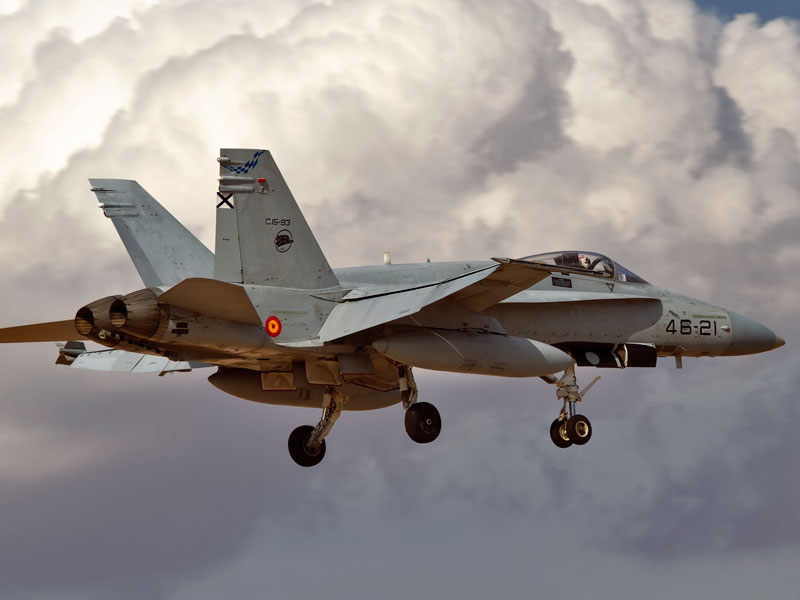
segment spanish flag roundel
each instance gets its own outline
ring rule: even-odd
[[[280,319],[274,316],[270,316],[266,321],[265,326],[266,331],[269,336],[273,338],[279,336],[282,330],[282,325]]]

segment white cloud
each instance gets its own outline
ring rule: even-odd
[[[754,144],[757,159],[763,156],[768,150],[773,129],[784,129],[796,139],[800,134],[800,107],[795,100],[800,92],[800,25],[795,21],[777,19],[760,26],[756,15],[740,15],[724,28],[719,47],[719,63],[714,73],[716,82],[726,88],[744,114],[744,125]]]
[[[724,23],[700,12],[689,0],[443,2],[343,0],[328,2],[238,0],[221,4],[210,0],[98,2],[41,0],[0,4],[0,35],[9,50],[0,54],[0,259],[3,324],[68,317],[82,302],[139,286],[115,232],[94,206],[87,177],[135,178],[211,245],[217,149],[222,146],[270,147],[334,265],[379,262],[383,250],[392,249],[395,262],[512,256],[571,247],[604,251],[646,278],[752,315],[789,337],[797,333],[795,292],[800,286],[797,233],[800,222],[800,108],[800,33],[795,23],[780,19],[760,26],[751,16]],[[337,460],[334,450],[318,474],[285,472],[285,441],[269,438],[269,457],[253,457],[261,437],[217,436],[242,442],[219,461],[219,471],[231,474],[231,488],[203,487],[204,509],[178,523],[198,536],[229,530],[225,513],[217,530],[206,523],[218,502],[240,515],[221,549],[136,569],[139,554],[109,553],[118,581],[178,576],[235,554],[260,514],[324,532],[326,517],[350,525],[384,523],[385,511],[452,502],[455,517],[490,518],[505,509],[546,520],[551,509],[578,520],[566,526],[570,542],[531,539],[536,552],[571,551],[605,531],[582,514],[617,516],[624,506],[652,519],[655,495],[672,491],[670,480],[689,487],[688,503],[709,500],[698,482],[716,465],[740,480],[727,489],[747,500],[756,481],[697,439],[683,444],[680,429],[700,438],[708,412],[692,421],[689,399],[668,415],[640,398],[733,398],[712,404],[733,431],[747,430],[746,395],[718,389],[715,378],[741,375],[705,362],[700,375],[681,380],[673,373],[621,374],[589,409],[606,415],[606,441],[587,461],[539,452],[548,442],[545,428],[517,423],[529,399],[493,404],[498,382],[451,388],[428,377],[429,391],[450,401],[450,444],[411,451],[391,437],[403,435],[397,413],[343,417],[336,430],[351,441]],[[42,416],[61,404],[31,403],[46,350],[2,349],[11,362],[3,414],[1,484],[14,484],[18,511],[43,488],[74,499],[64,471],[83,473],[88,486],[113,484],[117,454],[94,451],[110,443],[98,404],[120,394],[116,380],[100,380],[81,398],[69,394],[51,423]],[[225,405],[217,421],[192,420],[199,434],[183,429],[183,402],[148,439],[134,434],[152,420],[154,384],[127,383],[149,397],[138,409],[133,391],[109,419],[131,462],[180,499],[191,499],[189,468],[218,456],[202,427],[254,427],[252,413]],[[150,548],[148,522],[162,526],[174,505],[135,485],[130,491],[143,505],[130,507],[141,526],[138,549]],[[420,527],[458,532],[458,518],[437,522],[447,508],[422,514]],[[263,407],[272,436],[298,415]],[[638,539],[670,545],[664,531],[642,529]],[[47,372],[48,387],[68,386],[71,373]],[[556,411],[552,390],[542,385],[534,392],[550,401],[534,411]],[[694,505],[676,513],[686,524],[706,514]],[[271,493],[255,484],[263,459]],[[90,518],[58,503],[58,517]],[[64,428],[74,410],[91,422]],[[76,564],[78,584],[91,578],[91,568]],[[32,564],[18,557],[20,586]],[[26,472],[18,469],[20,453],[35,458]],[[247,473],[236,471],[239,452],[248,454]],[[160,470],[159,444],[174,461]],[[781,393],[792,383],[787,377],[775,377]],[[650,424],[657,439],[645,453]],[[403,524],[389,518],[386,535]],[[746,362],[763,375],[764,362]],[[717,450],[728,440],[716,430]],[[171,443],[183,431],[177,456]],[[168,548],[186,549],[174,536]],[[798,362],[791,353],[783,369]]]

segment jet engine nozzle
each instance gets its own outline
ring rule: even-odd
[[[109,320],[114,329],[141,339],[148,339],[154,336],[162,326],[166,327],[169,321],[170,312],[169,306],[158,303],[156,291],[146,288],[117,298],[109,307]]]
[[[102,330],[109,330],[113,327],[109,315],[110,306],[121,296],[109,296],[86,305],[77,311],[75,318],[75,329],[82,335],[88,337],[95,335]]]

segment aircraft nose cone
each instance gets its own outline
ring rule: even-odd
[[[725,355],[745,355],[765,352],[783,346],[786,342],[769,328],[753,320],[733,312],[729,312],[731,327],[731,343]]]

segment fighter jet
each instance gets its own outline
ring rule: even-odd
[[[438,438],[443,423],[436,407],[419,399],[412,368],[503,377],[541,378],[555,387],[560,411],[550,427],[550,437],[558,448],[587,444],[592,435],[592,423],[575,408],[598,378],[581,390],[574,370],[579,367],[623,369],[656,366],[659,357],[674,357],[679,368],[683,357],[732,356],[766,352],[785,344],[771,329],[735,312],[657,287],[600,252],[562,251],[516,258],[494,258],[485,261],[379,265],[332,270],[269,151],[249,149],[220,150],[214,255],[134,180],[90,179],[103,214],[112,221],[145,286],[132,292],[98,299],[78,309],[73,319],[0,329],[0,342],[60,342],[56,364],[87,370],[164,374],[215,366],[208,382],[224,392],[254,402],[322,409],[318,424],[297,427],[288,438],[289,455],[300,466],[318,465],[326,453],[326,438],[343,410],[369,410],[400,404],[405,411],[405,428],[412,441],[425,444]],[[105,348],[87,350],[86,340]]]

